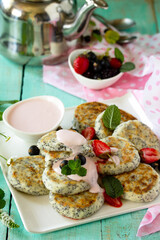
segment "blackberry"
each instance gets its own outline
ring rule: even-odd
[[[101,79],[101,74],[97,72],[97,74],[96,72],[93,76],[93,79]]]
[[[92,71],[88,70],[83,74],[84,77],[91,78],[93,77],[93,75]]]

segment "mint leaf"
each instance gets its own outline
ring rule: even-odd
[[[71,170],[68,165],[68,164],[64,166],[63,166],[61,170],[61,173],[64,175],[70,175],[71,174]]]
[[[81,163],[80,159],[75,160],[77,161],[73,160],[69,160],[68,163],[68,165],[70,169],[74,170],[80,167],[81,167]]]
[[[115,57],[121,61],[123,64],[124,60],[124,56],[122,52],[117,48],[115,48],[114,54],[115,52]]]
[[[131,62],[127,62],[123,64],[120,69],[120,72],[125,72],[130,71],[134,69],[135,69],[135,64]]]
[[[102,120],[104,124],[104,126],[112,130],[113,130],[120,124],[121,118],[121,114],[119,108],[115,105],[110,105],[105,111],[102,117]]]
[[[120,197],[123,193],[123,187],[120,181],[116,178],[112,176],[105,176],[102,180],[102,182],[104,186],[106,192],[110,197],[115,198]]]
[[[3,199],[5,195],[4,191],[0,188],[0,199]]]
[[[100,42],[102,41],[102,36],[100,34],[92,33],[93,38],[94,38]]]
[[[87,172],[87,169],[82,167],[80,168],[79,169],[77,173],[79,176],[86,176]]]
[[[108,30],[105,34],[104,37],[107,42],[111,44],[114,44],[119,40],[120,36],[118,32],[112,30]]]
[[[0,209],[4,208],[6,204],[6,201],[4,199],[0,199]]]

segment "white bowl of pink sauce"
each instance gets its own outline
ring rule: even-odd
[[[5,124],[8,128],[10,130],[17,136],[21,138],[26,141],[37,141],[40,137],[49,132],[56,129],[60,124],[63,118],[65,109],[63,104],[60,99],[57,98],[53,96],[38,96],[36,97],[29,98],[27,99],[19,102],[12,105],[5,110],[3,114],[3,120]]]

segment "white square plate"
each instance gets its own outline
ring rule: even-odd
[[[129,201],[123,201],[123,206],[119,208],[112,207],[106,204],[96,213],[90,217],[82,220],[73,220],[62,216],[55,211],[50,205],[48,200],[48,196],[34,196],[28,195],[24,193],[19,192],[12,187],[9,183],[7,179],[7,167],[5,161],[1,158],[1,165],[3,174],[10,190],[13,196],[15,202],[23,223],[27,231],[35,233],[42,233],[49,232],[70,227],[110,217],[147,208],[156,204],[160,203],[160,196],[156,198],[153,202],[149,203],[137,203]],[[0,122],[0,131],[12,137],[8,142],[1,141],[0,148],[0,154],[8,158],[12,156],[16,156],[19,157],[28,155],[28,148],[34,143],[25,142],[20,139],[16,137],[5,128],[3,122]],[[105,101],[104,102],[108,104],[116,104],[120,108],[127,111],[132,114],[136,117],[141,121],[151,126],[148,120],[139,104],[136,99],[133,95],[129,93],[122,97]],[[74,111],[74,107],[72,108],[67,108],[65,114],[64,119],[61,126],[65,128],[70,128],[72,124],[72,119]]]

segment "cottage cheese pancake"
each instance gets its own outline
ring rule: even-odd
[[[44,150],[44,149],[48,151],[63,151],[72,152],[72,149],[69,147],[65,146],[63,142],[58,141],[56,133],[56,131],[51,131],[50,133],[46,134],[39,139],[37,143],[37,145],[40,150]]]
[[[8,168],[8,179],[11,185],[16,189],[23,192],[33,195],[44,195],[49,193],[49,192],[45,187],[42,181],[42,175],[45,165],[45,160],[43,156],[30,156],[18,158],[15,160],[11,161],[11,162]]]
[[[44,149],[41,149],[40,151],[41,155],[45,156],[45,161],[47,162],[51,160],[56,161],[62,159],[68,158],[71,154],[71,152],[63,151],[48,151]]]
[[[49,200],[52,206],[57,212],[66,217],[68,217],[74,219],[81,219],[86,218],[90,216],[99,210],[102,206],[104,202],[104,198],[102,193],[91,193],[87,191],[85,192],[70,196],[65,196],[58,194],[53,194],[51,191],[49,195]]]
[[[47,189],[53,192],[54,193],[56,193],[64,195],[71,195],[79,193],[90,189],[90,185],[86,182],[82,180],[80,181],[73,180],[68,177],[67,176],[58,174],[53,168],[52,162],[50,161],[44,171],[42,176],[43,182]]]
[[[77,106],[74,113],[73,123],[73,127],[79,131],[80,133],[87,127],[93,127],[93,129],[95,125],[95,121],[98,115],[102,112],[107,108],[107,105],[103,103],[97,102],[87,102],[89,103],[84,103],[80,105]]]
[[[150,166],[146,164],[142,163],[140,163],[140,165],[134,170],[133,171],[115,176],[122,184],[124,188],[124,193],[123,198],[131,201],[140,202],[148,202],[152,201],[159,195],[160,191],[160,181],[158,173]]]
[[[154,148],[159,151],[160,151],[160,143],[158,138],[152,131],[148,126],[141,122],[137,120],[130,120],[130,121],[122,123],[117,127],[113,133],[113,136],[118,137],[116,136],[122,137],[127,139],[134,144],[137,149],[139,150],[143,148]]]
[[[100,139],[104,138],[108,136],[112,135],[113,131],[105,127],[102,119],[104,112],[104,111],[98,115],[95,122],[95,129],[97,137]],[[129,120],[135,120],[136,118],[130,114],[122,110],[120,110],[121,116],[121,123],[124,122],[128,121]]]
[[[118,149],[116,150],[118,151],[113,152],[111,156],[111,160],[114,156],[117,156],[119,159],[119,164],[115,164],[114,161],[107,161],[104,163],[100,163],[102,162],[98,161],[98,171],[99,173],[104,175],[106,174],[110,175],[119,174],[124,172],[128,172],[134,169],[139,166],[140,161],[140,157],[138,152],[134,145],[132,143],[125,139],[120,137],[116,137],[110,136],[108,137],[100,140],[106,143],[109,147]],[[93,151],[92,145],[92,141],[90,141],[82,147],[87,150],[86,151],[84,150],[82,151],[93,157],[95,155]]]

